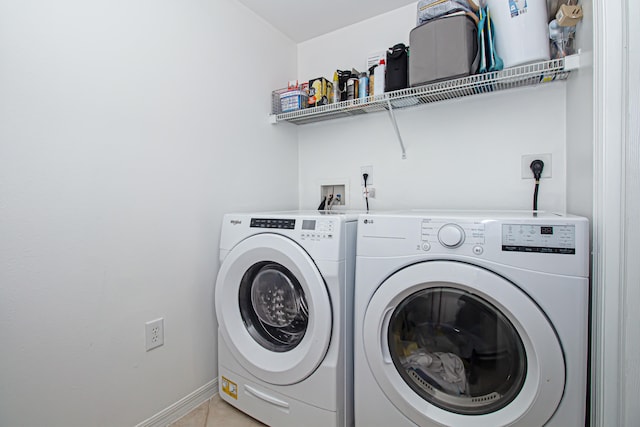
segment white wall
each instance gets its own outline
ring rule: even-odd
[[[233,0],[56,1],[0,2],[0,426],[122,426],[135,424],[159,412],[217,376],[213,287],[218,267],[218,241],[222,214],[231,210],[288,209],[297,206],[297,141],[295,129],[267,124],[271,92],[296,71],[296,46]],[[144,347],[144,322],[159,317],[165,318],[165,346],[147,353]]]
[[[521,155],[552,153],[552,178],[541,181],[539,209],[565,212],[567,202],[566,171],[566,82],[556,82],[546,85],[449,101],[396,112],[399,127],[406,146],[408,160],[402,160],[400,148],[388,115],[380,113],[307,125],[299,127],[300,185],[301,208],[316,208],[319,202],[319,183],[347,181],[351,190],[346,202],[351,209],[364,209],[364,203],[360,195],[360,166],[373,165],[373,186],[376,190],[376,199],[369,202],[372,209],[427,208],[531,209],[534,180],[521,180]],[[416,4],[413,4],[298,45],[298,78],[302,80],[320,76],[331,78],[335,69],[364,69],[367,54],[388,48],[399,41],[408,44],[409,32],[415,25]]]

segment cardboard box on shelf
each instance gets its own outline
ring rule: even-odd
[[[309,80],[309,90],[308,107],[312,107],[329,104],[333,96],[333,84],[324,77]]]

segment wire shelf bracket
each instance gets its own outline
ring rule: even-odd
[[[389,115],[395,130],[401,149],[402,153],[402,160],[406,159],[406,152],[404,144],[399,130],[394,112],[390,100],[387,100],[388,108]]]

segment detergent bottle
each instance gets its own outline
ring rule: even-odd
[[[372,95],[376,96],[385,93],[385,71],[386,67],[385,63],[385,59],[381,59],[378,65],[374,70],[374,90]]]

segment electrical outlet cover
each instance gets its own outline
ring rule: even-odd
[[[533,173],[530,167],[531,163],[535,160],[538,159],[543,161],[544,165],[542,173],[541,178],[552,178],[552,156],[549,152],[545,154],[527,154],[522,156],[521,163],[521,179],[534,179]]]
[[[160,346],[164,345],[164,334],[163,317],[152,321],[146,322],[145,327],[145,337],[146,351],[149,351]]]

